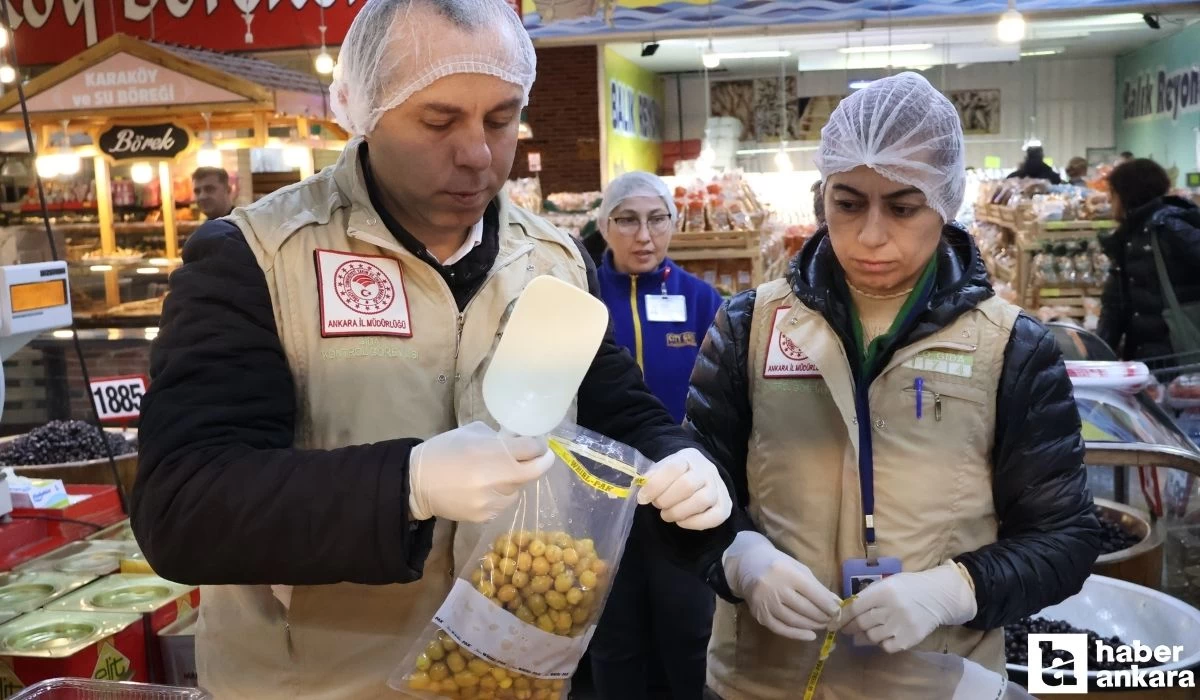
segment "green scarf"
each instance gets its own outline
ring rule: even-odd
[[[893,321],[887,333],[873,340],[868,346],[864,347],[864,336],[862,324],[855,304],[851,301],[851,321],[856,348],[863,359],[863,370],[868,377],[873,373],[875,362],[896,339],[917,302],[934,282],[937,265],[936,253],[924,269],[921,276]]]

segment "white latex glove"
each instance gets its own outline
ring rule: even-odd
[[[409,457],[410,511],[413,520],[425,520],[435,516],[453,521],[484,522],[498,515],[515,501],[522,486],[541,477],[556,461],[545,440],[513,436],[503,436],[482,422],[476,422],[438,435],[414,448]]]
[[[818,631],[824,631],[840,610],[840,598],[822,585],[806,566],[776,549],[767,538],[756,532],[742,531],[723,555],[722,563],[731,590],[736,596],[745,599],[755,619],[777,635],[801,641],[814,641]]]
[[[976,616],[977,606],[973,589],[965,571],[952,561],[924,572],[900,573],[871,584],[848,605],[842,616],[844,633],[854,636],[855,644],[874,644],[891,654],[907,650],[922,642],[939,626],[964,624]]]
[[[719,526],[729,518],[732,508],[732,500],[716,466],[695,448],[686,448],[656,463],[647,474],[647,480],[638,493],[638,501],[640,505],[652,504],[660,510],[662,519],[689,530],[705,530]]]

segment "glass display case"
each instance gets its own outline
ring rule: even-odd
[[[1200,492],[1200,450],[1173,413],[1161,405],[1149,391],[1130,392],[1076,385],[1075,396],[1082,423],[1089,486],[1094,496],[1128,505],[1145,514],[1163,540],[1161,590],[1194,606],[1200,606]],[[1070,324],[1051,324],[1051,329],[1068,360],[1111,361],[1116,356],[1096,335]]]

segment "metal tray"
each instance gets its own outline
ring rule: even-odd
[[[16,567],[15,571],[53,571],[62,573],[104,575],[119,571],[121,559],[130,558],[139,552],[135,544],[118,541],[96,540],[98,541],[79,541],[64,546],[43,556]]]
[[[9,700],[207,700],[211,700],[212,696],[203,690],[192,688],[183,688],[124,682],[113,682],[84,679],[54,679],[37,683],[12,696]]]

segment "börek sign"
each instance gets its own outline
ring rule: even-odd
[[[186,128],[171,123],[127,125],[114,125],[99,136],[99,149],[115,161],[129,160],[172,159],[187,149],[190,142],[190,136]]]

